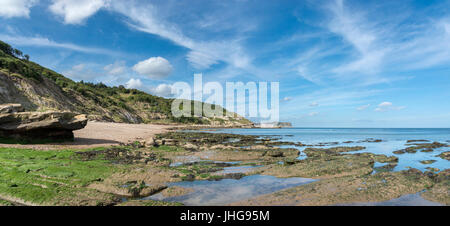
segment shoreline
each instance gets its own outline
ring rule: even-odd
[[[151,138],[160,133],[164,133],[178,128],[182,128],[182,125],[171,125],[149,124],[134,124],[122,123],[100,122],[94,122],[90,121],[83,129],[73,131],[75,138],[73,142],[69,141],[61,143],[33,144],[0,144],[0,147],[9,148],[27,148],[39,150],[71,149],[87,149],[91,148],[115,146],[130,143],[139,140],[146,140]]]
[[[164,124],[152,123],[148,124],[144,123],[137,124],[129,123],[105,122],[101,121],[89,121],[85,128],[73,131],[75,139],[71,141],[40,144],[8,144],[0,143],[0,148],[26,148],[40,150],[75,149],[87,149],[91,148],[115,146],[124,144],[128,144],[136,141],[143,142],[151,138],[154,138],[156,134],[165,133],[170,131],[185,130],[221,129],[240,128],[256,128],[254,127],[228,126],[195,125],[185,124]]]

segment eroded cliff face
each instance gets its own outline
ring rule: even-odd
[[[29,110],[33,110],[37,108],[37,106],[33,104],[33,102],[28,99],[20,89],[20,83],[16,81],[18,79],[14,79],[14,78],[0,72],[0,103],[21,103],[22,105],[23,106]]]
[[[20,103],[28,111],[44,111],[51,110],[68,111],[87,114],[91,120],[123,122],[132,123],[140,123],[147,119],[160,119],[165,117],[154,113],[149,113],[144,110],[138,113],[123,109],[118,108],[108,109],[98,105],[91,99],[86,97],[75,91],[70,89],[64,89],[60,87],[51,80],[43,75],[41,81],[24,77],[17,74],[13,74],[9,75],[5,73],[0,72],[0,103]]]
[[[33,79],[24,78],[17,74],[10,75],[0,72],[0,103],[20,103],[26,110],[33,111],[44,111],[48,109],[61,110],[65,110],[76,111],[76,106],[81,104],[76,99],[68,97],[57,85],[46,77],[42,77],[42,81],[37,81]]]

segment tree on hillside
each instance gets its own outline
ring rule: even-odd
[[[17,49],[14,49],[14,54],[16,57],[21,58],[23,56],[23,52]]]

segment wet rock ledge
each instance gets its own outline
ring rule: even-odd
[[[0,106],[0,139],[3,140],[28,141],[45,140],[52,141],[73,140],[74,136],[72,131],[84,128],[87,124],[88,120],[86,116],[70,112],[59,112],[55,111],[39,112],[25,112],[23,108],[20,104],[5,104]]]

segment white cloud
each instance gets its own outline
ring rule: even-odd
[[[37,0],[0,0],[0,17],[12,18],[13,17],[24,17],[29,18],[30,8],[33,6],[39,1]]]
[[[113,76],[122,75],[127,71],[127,68],[125,64],[125,61],[117,61],[113,64],[110,64],[105,66],[104,69],[109,75],[115,75]]]
[[[358,107],[357,108],[358,111],[362,111],[370,107],[372,105],[368,104],[367,105],[363,105]]]
[[[86,19],[94,14],[99,10],[109,5],[110,0],[53,0],[53,4],[49,6],[50,11],[55,14],[64,18],[64,23],[69,24],[82,24]]]
[[[131,89],[141,89],[143,86],[143,84],[140,79],[136,79],[132,78],[125,84],[126,88]]]
[[[161,79],[166,77],[172,73],[173,69],[173,68],[169,61],[162,57],[157,56],[159,57],[152,57],[146,60],[140,62],[133,66],[133,70],[142,75],[144,75],[150,78],[155,79]]]
[[[313,117],[318,115],[320,113],[316,112],[310,112],[308,115],[308,116]]]
[[[158,96],[169,97],[173,95],[172,90],[172,86],[168,84],[161,84],[156,87],[150,89],[150,93],[151,93]]]
[[[389,102],[383,102],[378,105],[378,106],[375,110],[375,111],[382,112],[393,110],[401,110],[407,107],[403,106],[394,106],[393,103]]]

